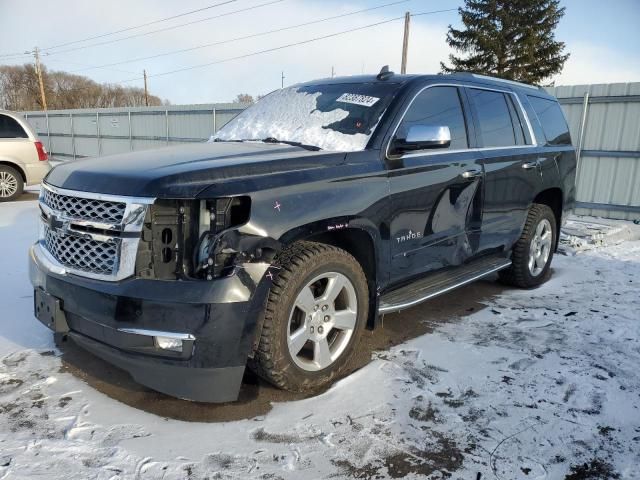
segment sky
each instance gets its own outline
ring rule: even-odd
[[[42,61],[49,69],[66,71],[88,76],[96,81],[143,87],[142,70],[147,70],[150,92],[178,105],[232,101],[238,93],[265,94],[284,85],[330,76],[376,73],[387,63],[394,72],[400,70],[404,12],[419,13],[441,11],[412,17],[407,73],[438,73],[440,61],[446,61],[451,52],[445,40],[448,25],[460,26],[457,9],[463,0],[192,0],[180,2],[169,0],[112,0],[105,2],[78,0],[35,1],[0,0],[0,64],[21,64],[34,60],[22,53],[37,46],[43,51]],[[640,0],[562,0],[566,13],[556,32],[556,38],[566,43],[566,49],[571,55],[562,72],[551,80],[557,85],[640,81]],[[287,30],[243,39],[238,38],[363,10],[369,11]],[[201,11],[112,35],[103,35],[197,9]],[[140,59],[212,43],[217,45],[149,59]],[[280,49],[284,46],[342,32],[365,27],[355,31]],[[209,65],[171,74],[165,73],[204,64]],[[95,36],[101,36],[92,40],[60,46]],[[147,32],[174,27],[155,34]],[[177,26],[188,22],[197,22],[187,26]]]

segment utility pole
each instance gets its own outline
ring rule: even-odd
[[[331,78],[334,78],[335,75],[334,68],[332,65],[331,72]]]
[[[148,108],[149,104],[148,95],[147,78],[146,69],[143,69],[144,83],[144,88],[145,104]]]
[[[402,53],[401,70],[401,74],[406,74],[407,60],[408,49],[410,26],[410,20],[411,16],[409,11],[405,13],[404,29],[403,44]]]
[[[35,66],[36,74],[38,78],[42,107],[43,111],[47,111],[47,105],[42,74],[42,72],[38,47],[35,47],[32,53],[33,53],[35,60]]]
[[[284,80],[285,78],[283,70],[281,73],[281,88],[284,88]]]

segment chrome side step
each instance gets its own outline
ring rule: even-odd
[[[508,259],[492,257],[488,259],[482,259],[468,265],[458,267],[454,270],[435,274],[420,279],[410,284],[386,293],[380,298],[378,310],[380,314],[395,312],[411,307],[474,281],[510,266],[512,262]]]

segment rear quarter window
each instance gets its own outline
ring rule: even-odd
[[[28,136],[24,129],[22,128],[16,120],[6,115],[0,114],[0,138],[28,138]]]
[[[546,138],[547,144],[556,145],[571,145],[571,139],[569,129],[561,108],[557,101],[532,96],[528,96],[529,101],[539,120]]]

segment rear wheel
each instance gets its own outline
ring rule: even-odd
[[[557,235],[555,215],[547,205],[539,204],[533,204],[529,211],[521,237],[514,246],[512,252],[512,265],[507,269],[499,272],[500,279],[505,283],[523,288],[531,288],[542,284],[549,278],[550,266],[553,256]]]
[[[301,392],[318,390],[328,385],[344,372],[366,322],[368,311],[368,289],[365,275],[357,261],[344,250],[328,245],[311,242],[298,242],[277,257],[277,265],[280,269],[271,289],[268,301],[259,345],[252,366],[255,371],[266,380],[283,389]]]
[[[24,185],[21,174],[13,168],[5,165],[0,165],[0,201],[9,201],[14,200],[20,196],[23,191]]]

